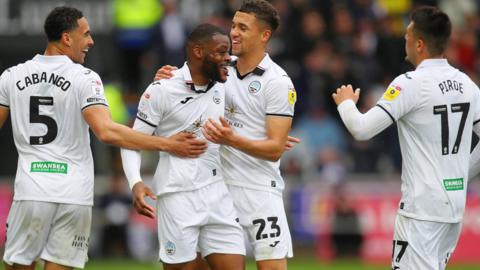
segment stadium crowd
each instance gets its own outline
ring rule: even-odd
[[[336,108],[330,97],[333,90],[339,85],[350,83],[362,89],[363,96],[360,100],[360,108],[366,109],[372,107],[394,77],[413,68],[404,59],[404,29],[409,20],[408,14],[416,5],[437,5],[452,17],[453,27],[452,39],[447,54],[450,63],[464,71],[475,80],[478,80],[478,47],[477,38],[479,34],[478,1],[422,0],[404,0],[400,1],[372,0],[311,1],[307,0],[276,0],[271,1],[280,13],[283,22],[270,43],[269,54],[292,78],[299,98],[296,107],[293,135],[302,138],[302,143],[283,158],[282,168],[285,174],[298,177],[303,181],[323,179],[334,183],[340,180],[346,172],[361,173],[399,173],[401,161],[397,138],[393,127],[369,142],[356,142],[350,139],[345,130],[340,124]],[[192,0],[175,1],[167,0],[157,6],[156,19],[145,25],[140,35],[132,35],[129,27],[121,24],[118,5],[114,10],[117,28],[117,45],[125,51],[117,56],[123,58],[121,83],[130,113],[134,115],[139,94],[151,78],[152,71],[164,64],[182,66],[186,35],[198,22],[211,22],[229,30],[232,14],[242,1],[221,1]]]

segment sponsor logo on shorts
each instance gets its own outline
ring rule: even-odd
[[[167,256],[168,255],[174,255],[176,250],[176,247],[174,243],[170,241],[167,241],[165,244],[165,248]]]
[[[464,188],[464,182],[463,178],[458,178],[454,179],[444,179],[443,182],[444,186],[447,191],[452,191],[463,190]]]
[[[277,244],[281,241],[275,241],[274,243],[269,245],[270,247],[274,247],[278,245]]]
[[[68,164],[64,163],[52,162],[48,161],[44,161],[42,162],[32,162],[31,165],[31,172],[35,172],[56,173],[60,173],[67,174],[68,170]]]
[[[74,239],[72,242],[72,247],[82,250],[87,250],[88,248],[89,237],[85,236],[78,235],[74,235]]]

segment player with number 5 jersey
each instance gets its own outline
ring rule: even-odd
[[[167,151],[183,156],[196,156],[204,152],[206,144],[193,139],[190,135],[180,134],[174,135],[170,138],[148,136],[112,121],[105,96],[101,79],[95,72],[82,66],[87,52],[94,44],[88,23],[80,10],[68,7],[57,7],[47,16],[44,27],[48,42],[44,55],[37,55],[31,60],[5,70],[0,78],[0,128],[10,113],[15,144],[19,154],[13,201],[7,221],[7,238],[3,260],[7,270],[16,269],[34,269],[36,259],[40,258],[45,261],[45,269],[64,269],[83,268],[87,258],[88,245],[92,213],[94,175],[92,154],[90,148],[89,126],[102,142],[126,148]],[[190,151],[195,144],[196,150]]]

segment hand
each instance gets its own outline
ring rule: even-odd
[[[162,79],[168,79],[172,77],[173,75],[172,71],[179,69],[175,66],[174,66],[167,65],[163,66],[159,69],[157,71],[154,77],[154,81],[156,81]]]
[[[154,208],[145,202],[144,197],[149,197],[154,200],[156,200],[156,196],[153,194],[152,190],[148,187],[141,181],[134,185],[132,189],[133,197],[133,203],[134,207],[138,213],[147,217],[154,219],[155,217],[155,213]]]
[[[347,85],[348,86],[343,85],[335,90],[337,91],[333,93],[332,96],[337,106],[344,101],[348,99],[354,100],[355,105],[358,101],[360,93],[360,89],[358,87],[354,92],[351,84]]]
[[[231,145],[235,140],[235,135],[233,131],[227,121],[223,117],[219,117],[220,123],[215,122],[210,118],[206,121],[204,126],[202,132],[206,139],[214,143],[218,144]]]
[[[298,138],[290,136],[288,136],[287,139],[285,146],[284,151],[288,151],[292,149],[295,145],[296,144],[301,142],[302,141]]]
[[[167,150],[171,154],[175,155],[179,157],[196,158],[205,152],[207,148],[207,141],[203,140],[198,140],[195,135],[196,134],[185,132],[181,132],[174,135],[169,138],[171,143]]]

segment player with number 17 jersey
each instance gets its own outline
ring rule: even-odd
[[[93,189],[94,181],[93,160],[90,148],[84,146],[89,144],[89,127],[82,115],[81,111],[90,106],[99,104],[108,106],[104,94],[102,82],[99,76],[93,71],[73,62],[69,57],[63,55],[53,56],[36,55],[33,59],[6,70],[2,75],[0,81],[0,105],[10,109],[15,144],[19,155],[14,194],[14,201],[29,200],[82,205],[93,205]]]
[[[465,207],[471,142],[473,125],[480,120],[480,91],[473,81],[457,69],[451,67],[445,59],[427,59],[420,64],[415,71],[398,76],[391,84],[377,105],[385,111],[398,126],[400,146],[403,154],[402,175],[402,198],[399,205],[399,214],[412,218],[431,221],[451,223],[461,222]]]

